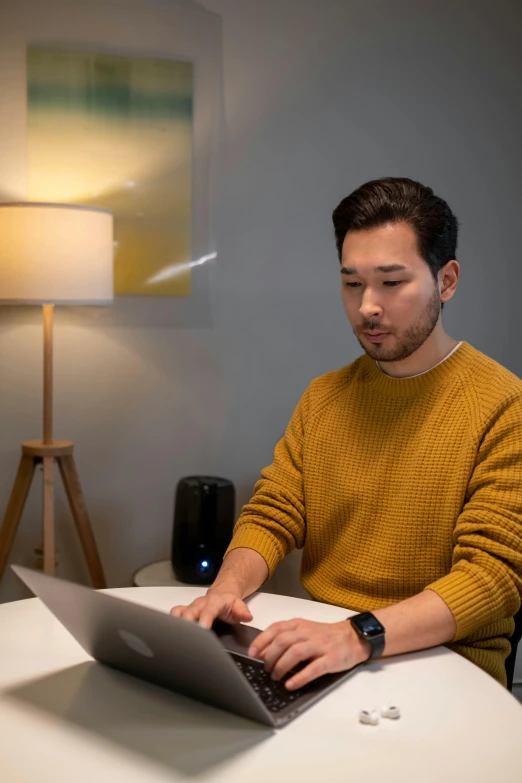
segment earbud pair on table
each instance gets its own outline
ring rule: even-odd
[[[370,725],[377,725],[379,722],[379,713],[375,710],[367,711],[369,710],[362,710],[359,714],[359,722]],[[400,716],[400,710],[398,706],[394,705],[390,705],[381,708],[380,715],[385,718],[394,719],[398,719]]]

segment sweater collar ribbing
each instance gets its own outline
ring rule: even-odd
[[[463,341],[457,350],[439,364],[422,374],[403,378],[395,378],[384,373],[368,355],[364,355],[361,360],[361,369],[365,380],[372,384],[373,388],[380,394],[391,397],[413,397],[427,392],[453,379],[467,370],[473,362],[475,350],[467,341]]]

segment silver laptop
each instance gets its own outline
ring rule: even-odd
[[[137,677],[272,727],[283,727],[347,678],[357,667],[345,672],[324,675],[298,691],[287,691],[283,681],[274,682],[265,670],[263,662],[247,655],[248,647],[260,631],[250,626],[217,622],[211,630],[161,611],[19,566],[11,566],[17,575],[60,621],[91,657],[104,664]]]

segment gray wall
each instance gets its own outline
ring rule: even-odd
[[[352,361],[360,351],[342,310],[330,223],[331,210],[341,198],[367,179],[388,175],[408,175],[431,185],[455,210],[462,223],[459,253],[463,273],[457,296],[445,310],[446,329],[456,338],[465,339],[522,376],[522,353],[519,347],[519,294],[521,279],[518,254],[522,123],[520,75],[522,67],[522,14],[519,2],[466,0],[208,0],[204,4],[223,18],[224,79],[228,146],[222,162],[216,217],[217,260],[212,276],[208,325],[187,329],[144,322],[106,329],[95,318],[79,321],[66,312],[58,312],[55,343],[57,436],[74,439],[84,489],[111,585],[129,584],[133,570],[147,561],[168,557],[174,485],[180,476],[193,472],[218,473],[233,479],[239,491],[239,505],[247,500],[261,467],[270,461],[273,447],[304,388],[314,376]],[[40,436],[40,325],[38,313],[8,314],[0,311],[0,505],[7,503],[21,440]],[[61,493],[58,514],[61,574],[86,581],[88,577]],[[27,564],[38,538],[39,494],[34,488],[12,558]],[[282,565],[274,589],[297,594],[297,556]],[[2,601],[26,595],[9,574],[0,588]]]

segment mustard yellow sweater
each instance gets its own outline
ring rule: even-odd
[[[251,502],[243,507],[229,550],[248,546],[263,555],[271,573],[292,548],[303,548],[301,582],[313,599],[359,611],[370,611],[404,600],[430,587],[447,603],[457,622],[457,632],[449,646],[506,684],[505,663],[522,591],[522,381],[464,341],[450,357],[425,374],[403,379],[389,378],[366,354],[344,368],[315,379],[303,395],[283,437],[276,446],[273,463],[262,471]]]

